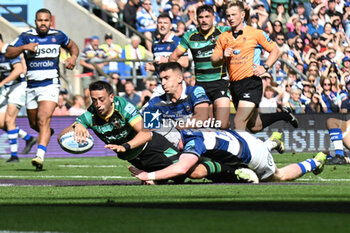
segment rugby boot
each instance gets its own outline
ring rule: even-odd
[[[284,107],[283,106],[282,111],[288,114],[288,121],[294,128],[298,128],[299,123],[298,122],[297,118],[293,115],[292,110],[292,109],[288,107]]]
[[[38,157],[33,158],[32,161],[32,165],[36,167],[36,170],[42,170],[43,166],[43,162],[41,158],[37,156]]]
[[[37,138],[35,137],[31,137],[30,139],[26,141],[26,145],[22,152],[22,154],[28,154],[32,148],[37,142]]]
[[[348,164],[348,163],[345,157],[340,155],[336,155],[333,157],[327,158],[326,163],[328,165],[343,165]]]
[[[6,162],[10,163],[19,162],[19,158],[16,156],[11,156]]]
[[[235,176],[236,174],[237,178],[240,182],[249,183],[259,183],[259,179],[256,174],[255,172],[248,168],[240,168],[235,171]]]
[[[321,173],[323,171],[325,163],[326,163],[326,159],[327,155],[322,152],[319,152],[314,158],[315,161],[319,162],[319,163],[315,170],[311,171],[316,175],[317,175]]]
[[[284,142],[281,141],[282,137],[282,133],[276,131],[274,132],[273,132],[269,139],[270,140],[276,143],[276,146],[271,149],[274,149],[281,154],[284,153],[285,149]]]

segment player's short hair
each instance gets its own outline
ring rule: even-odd
[[[90,92],[96,90],[106,90],[109,95],[114,93],[113,90],[112,86],[108,83],[104,81],[98,81],[91,83],[89,86],[89,90]]]
[[[177,62],[170,62],[166,63],[161,63],[159,67],[159,73],[170,70],[178,71],[182,73],[182,69],[181,65]]]
[[[206,5],[199,6],[196,11],[197,18],[198,17],[200,13],[201,15],[201,13],[206,11],[209,12],[214,15],[214,10],[212,6],[210,5],[204,4]]]
[[[157,21],[161,18],[168,18],[172,24],[172,18],[170,17],[168,13],[162,13],[158,16]]]
[[[239,0],[232,0],[228,2],[226,8],[226,9],[236,6],[242,11],[243,11],[245,10],[243,2]]]
[[[37,15],[40,13],[46,13],[50,15],[50,18],[52,14],[51,14],[50,10],[49,10],[45,8],[42,8],[37,11],[35,16],[36,16],[37,19]]]

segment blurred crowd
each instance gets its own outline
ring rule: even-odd
[[[270,113],[278,111],[283,107],[289,108],[295,113],[325,113],[338,112],[347,113],[350,109],[350,100],[349,96],[350,86],[350,1],[340,0],[294,0],[290,1],[282,0],[246,0],[246,9],[251,13],[247,23],[264,31],[271,39],[275,41],[282,53],[281,58],[275,65],[275,71],[266,72],[263,77],[264,95],[260,105],[260,111],[264,113]],[[124,30],[122,23],[115,19],[122,19],[142,33],[148,40],[135,35],[131,36],[131,44],[122,47],[116,43],[111,33],[105,33],[104,41],[96,36],[92,36],[86,47],[81,53],[80,64],[83,68],[83,73],[101,76],[102,71],[110,76],[117,93],[123,92],[125,97],[131,102],[140,107],[148,101],[157,83],[155,73],[151,76],[147,73],[143,62],[123,63],[112,62],[95,64],[96,60],[109,58],[144,59],[146,51],[152,52],[152,41],[160,37],[157,28],[157,18],[160,13],[165,12],[172,18],[172,29],[176,35],[180,37],[186,32],[192,30],[198,26],[196,19],[196,7],[205,4],[213,5],[215,12],[215,25],[226,26],[224,3],[222,0],[189,1],[181,0],[122,0],[101,0],[101,8],[105,11],[93,11],[99,16],[120,31]],[[193,65],[190,64],[184,75],[187,85],[194,85],[195,81],[192,70]],[[134,65],[138,76],[144,76],[136,83],[128,81],[123,77],[131,77]],[[78,108],[85,108],[77,103],[81,100],[76,101],[69,104]],[[85,92],[85,97],[81,97],[85,106],[89,105]],[[86,89],[90,80],[86,77],[83,85]],[[269,55],[263,52],[261,56],[262,61]],[[297,69],[292,69],[282,61],[289,63]],[[65,101],[60,105],[70,110]],[[106,15],[104,12],[112,13]],[[83,4],[84,1],[77,1]]]

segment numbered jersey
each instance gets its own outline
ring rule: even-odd
[[[228,164],[232,164],[237,163],[237,159],[241,163],[248,164],[251,159],[251,154],[247,142],[236,132],[232,130],[223,130],[213,129],[207,128],[209,129],[187,129],[181,131],[181,136],[183,140],[184,146],[183,153],[191,153],[196,155],[199,157],[203,156],[211,158],[216,161]]]
[[[32,29],[28,31],[21,34],[11,45],[17,47],[27,44],[32,43],[39,43],[36,52],[24,51],[25,61],[26,59],[28,85],[30,88],[32,81],[40,81],[50,79],[55,79],[55,82],[58,83],[59,71],[59,65],[60,47],[66,47],[70,41],[66,34],[61,31],[57,30],[50,29],[46,35],[44,36],[39,35],[35,29]],[[48,83],[41,82],[38,86],[46,86]]]
[[[87,112],[77,118],[75,122],[82,124],[86,128],[92,129],[95,133],[104,143],[109,144],[116,144],[120,145],[132,139],[136,136],[137,132],[133,128],[134,125],[140,121],[142,121],[142,118],[135,106],[125,100],[124,98],[115,96],[114,99],[114,111],[112,115],[108,118],[104,119],[98,116],[97,112],[92,105],[89,107]],[[118,153],[118,157],[125,160],[129,160],[134,158],[142,151],[142,147],[137,147],[139,148],[132,149],[126,153]]]

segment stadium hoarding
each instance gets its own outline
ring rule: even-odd
[[[279,122],[275,123],[263,131],[256,134],[257,137],[263,140],[267,140],[273,131],[278,131],[283,133],[283,139],[286,148],[286,152],[315,152],[328,150],[332,151],[333,150],[328,133],[325,125],[328,118],[333,117],[345,120],[348,119],[349,115],[327,114],[304,114],[302,115],[296,115],[299,121],[299,128],[295,129],[286,122]],[[91,130],[90,132],[95,140],[95,145],[89,152],[79,155],[70,154],[62,150],[57,142],[57,138],[59,134],[64,128],[73,123],[76,117],[68,116],[64,117],[52,117],[51,127],[55,129],[55,133],[51,138],[48,148],[47,157],[64,157],[107,156],[115,156],[116,154],[112,151],[104,148],[104,144]],[[2,156],[11,154],[10,153],[9,145],[6,132],[2,131],[0,134],[0,155]],[[39,135],[34,130],[30,129],[27,117],[18,117],[16,122],[19,127],[25,130],[35,136]],[[19,139],[19,153],[23,150],[25,144],[24,140]],[[36,149],[36,144],[32,149],[28,157],[34,156]],[[231,123],[233,126],[233,115],[231,115]]]
[[[95,140],[94,146],[89,152],[82,154],[71,154],[62,150],[57,141],[57,138],[62,130],[71,124],[75,121],[76,117],[70,116],[62,116],[64,117],[54,116],[51,122],[51,126],[55,131],[54,135],[51,137],[46,155],[46,157],[82,157],[105,156],[115,156],[116,153],[108,149],[104,148],[105,144],[95,135],[93,131],[89,131],[92,136]],[[7,137],[7,133],[3,131],[0,134],[0,154],[3,158],[10,154],[10,148]],[[30,128],[28,120],[26,117],[18,117],[16,121],[17,126],[35,136],[38,136],[38,133]],[[34,145],[29,154],[24,156],[20,153],[23,149],[25,145],[25,141],[22,139],[18,139],[19,145],[19,149],[18,149],[20,157],[32,157],[36,154],[37,145]]]

